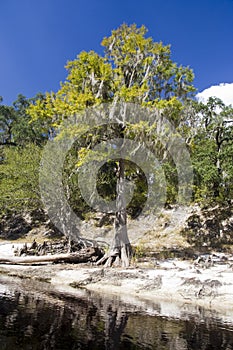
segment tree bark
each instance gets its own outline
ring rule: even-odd
[[[125,178],[124,174],[125,172],[125,168],[124,159],[120,159],[118,163],[117,176],[117,189],[116,208],[116,212],[114,225],[115,227],[115,235],[109,253],[105,254],[104,257],[97,262],[97,266],[98,265],[104,262],[106,267],[110,267],[113,263],[116,265],[120,265],[123,267],[128,267],[130,263],[131,253],[132,251],[128,236],[127,227],[127,215],[126,211],[125,188]]]

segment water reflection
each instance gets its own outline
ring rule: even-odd
[[[229,350],[233,349],[233,331],[230,325],[223,325],[216,318],[200,317],[189,315],[188,319],[181,320],[158,316],[154,316],[144,313],[137,308],[123,303],[116,299],[94,298],[91,293],[79,298],[75,298],[56,295],[44,295],[21,291],[2,286],[0,290],[0,350],[23,349],[44,349],[68,350],[79,349],[130,349],[188,350],[195,349],[199,350],[222,349]]]

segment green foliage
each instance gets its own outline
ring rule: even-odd
[[[48,120],[52,125],[57,126],[61,124],[65,118],[75,114],[83,110],[87,107],[117,100],[122,100],[160,108],[169,107],[174,111],[173,106],[179,105],[177,101],[185,101],[195,90],[192,84],[194,76],[192,70],[188,67],[179,66],[171,60],[170,46],[165,46],[161,43],[154,42],[152,38],[146,38],[146,27],[137,28],[135,24],[131,26],[123,25],[116,30],[112,30],[112,35],[104,39],[102,43],[105,49],[105,55],[102,57],[93,51],[80,53],[75,60],[69,61],[66,67],[68,71],[68,75],[66,81],[61,84],[61,89],[56,93],[47,93],[45,99],[37,101],[29,107],[28,111],[33,120]]]
[[[15,102],[13,102],[13,106],[0,105],[0,145],[24,146],[29,143],[35,143],[39,145],[43,143],[48,137],[48,129],[47,125],[43,125],[40,121],[31,121],[31,118],[27,112],[27,109],[31,103],[35,103],[35,101],[41,101],[45,97],[41,94],[37,94],[35,98],[29,99],[20,94]]]
[[[172,204],[176,203],[177,198],[178,194],[178,184],[177,171],[174,163],[169,159],[168,159],[163,163],[163,167],[165,174],[166,178],[167,190],[167,201],[166,199],[167,204]]]
[[[0,215],[12,212],[20,212],[35,209],[41,207],[39,185],[38,181],[41,149],[37,146],[33,144],[29,144],[23,148],[19,147],[5,147],[2,153],[2,160],[0,164]]]
[[[227,201],[232,198],[233,174],[232,170],[233,142],[233,110],[231,106],[225,106],[222,101],[216,98],[210,98],[206,104],[200,103],[194,105],[196,116],[198,117],[195,124],[192,133],[195,129],[195,135],[193,135],[190,149],[191,151],[195,177],[195,196],[196,200],[205,202],[218,201]]]
[[[154,42],[152,38],[146,38],[147,29],[143,26],[139,28],[135,25],[128,26],[124,24],[117,29],[112,31],[112,35],[108,38],[104,38],[102,44],[105,48],[105,54],[108,61],[112,64],[114,73],[117,91],[120,97],[127,101],[142,103],[152,102],[155,106],[157,102],[161,100],[168,100],[174,97],[182,100],[187,98],[188,94],[194,91],[192,83],[194,77],[192,70],[187,67],[178,66],[171,59],[171,55],[170,46],[165,46],[160,42]]]

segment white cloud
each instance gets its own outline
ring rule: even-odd
[[[205,102],[207,101],[209,97],[217,97],[221,99],[226,105],[232,104],[233,106],[233,83],[222,83],[218,85],[214,85],[204,90],[196,95],[196,97],[198,100],[199,101]]]

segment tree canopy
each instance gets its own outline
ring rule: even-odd
[[[171,107],[178,105],[192,95],[195,90],[192,84],[194,76],[192,70],[188,67],[179,66],[171,60],[171,55],[170,46],[166,46],[161,43],[154,42],[152,38],[146,38],[146,27],[137,28],[136,25],[128,26],[124,24],[116,30],[112,30],[112,35],[103,39],[102,44],[104,48],[104,55],[101,56],[93,51],[87,52],[84,51],[79,54],[76,59],[67,63],[68,76],[65,82],[61,84],[60,90],[56,93],[47,93],[44,100],[39,100],[28,110],[34,120],[50,118],[51,122],[58,126],[65,118],[81,111],[88,107],[106,102],[112,102],[118,100],[122,100],[159,108]]]

